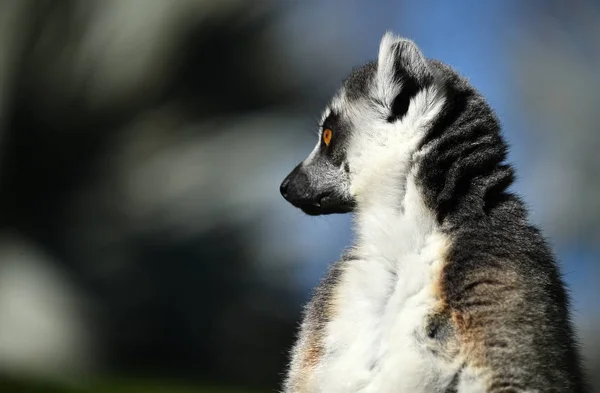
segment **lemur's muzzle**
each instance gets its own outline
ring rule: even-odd
[[[319,198],[312,192],[311,185],[307,172],[302,169],[302,163],[295,167],[292,171],[283,181],[280,186],[280,191],[283,197],[294,206],[303,209],[319,208]]]
[[[328,187],[322,186],[318,179],[312,179],[311,176],[314,176],[315,171],[311,171],[303,163],[299,163],[283,181],[280,186],[280,192],[285,199],[294,206],[301,209],[305,213],[311,215],[319,215],[337,213],[345,213],[352,210],[352,206],[344,201],[341,197],[337,196],[336,192]]]

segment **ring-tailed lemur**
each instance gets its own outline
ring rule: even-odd
[[[386,33],[381,40],[378,59],[352,71],[323,114],[318,143],[308,157],[293,170],[281,184],[281,192],[287,201],[311,215],[355,212],[356,242],[330,269],[307,306],[284,386],[284,393],[555,392],[587,392],[569,312],[569,300],[554,256],[537,228],[529,223],[525,206],[520,199],[507,189],[514,179],[514,169],[504,162],[508,148],[500,134],[499,120],[481,95],[450,67],[438,61],[425,58],[414,42]]]

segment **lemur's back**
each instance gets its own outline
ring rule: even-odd
[[[370,63],[353,72],[324,113],[319,142],[311,154],[285,179],[281,190],[286,199],[309,214],[356,212],[357,243],[332,267],[308,304],[285,384],[285,392],[365,392],[382,393],[421,392],[587,392],[569,316],[569,304],[555,259],[538,230],[529,224],[524,204],[506,188],[513,182],[513,169],[505,162],[507,147],[501,136],[498,120],[484,100],[467,82],[442,63],[425,59],[414,43],[386,34],[382,40],[377,63]]]

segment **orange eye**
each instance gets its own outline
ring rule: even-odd
[[[330,143],[332,136],[332,131],[328,128],[323,131],[322,136],[324,143],[328,146]]]

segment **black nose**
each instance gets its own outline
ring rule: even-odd
[[[289,178],[287,178],[281,183],[280,188],[280,192],[282,196],[286,199],[287,199],[287,194],[289,183]]]

